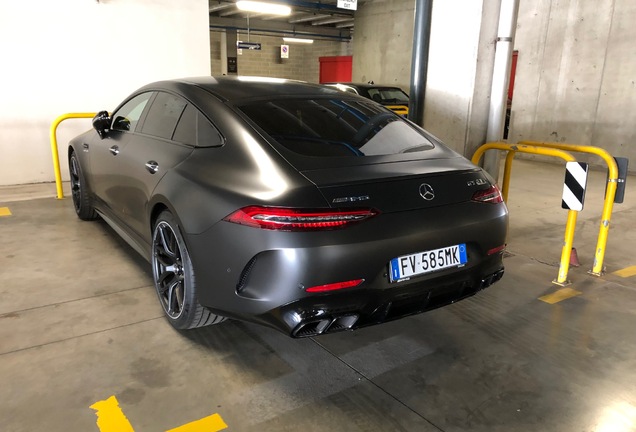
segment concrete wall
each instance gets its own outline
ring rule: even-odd
[[[315,83],[319,83],[319,57],[327,56],[352,55],[352,43],[327,40],[315,40],[313,44],[290,44],[289,59],[280,59],[280,45],[284,43],[281,36],[270,36],[250,34],[249,42],[262,43],[262,49],[258,51],[254,50],[242,50],[242,54],[237,56],[239,75],[262,76],[301,80]],[[221,73],[221,31],[210,31],[212,74],[216,75]],[[246,34],[240,33],[237,40],[248,41]]]
[[[636,3],[631,0],[566,1],[560,0],[544,0],[535,2],[521,2],[515,46],[519,53],[512,112],[511,141],[530,140],[567,142],[603,147],[615,156],[629,157],[632,161],[631,172],[636,172],[636,60],[634,56],[634,42],[636,38]],[[601,163],[600,159],[594,158],[590,162]]]
[[[496,37],[499,9],[499,0],[446,0],[433,2],[433,11],[424,120],[424,126],[458,152],[469,155],[485,141],[489,98],[494,57],[494,41]],[[410,81],[415,1],[395,0],[377,0],[361,5],[356,15],[353,64],[353,80],[400,85],[408,93]]]
[[[177,2],[165,0],[129,0],[125,1],[65,0],[47,1],[0,1],[0,51],[3,55],[0,76],[0,185],[53,181],[54,176],[49,141],[49,127],[56,117],[66,112],[112,110],[123,98],[143,84],[160,79],[210,74],[207,0],[186,0]],[[60,125],[58,137],[62,154],[69,139],[90,127],[90,120],[68,120]],[[66,159],[62,156],[62,171],[67,178]]]

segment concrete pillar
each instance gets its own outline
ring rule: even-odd
[[[228,62],[227,55],[228,57],[227,42],[227,34],[225,29],[221,33],[220,49],[221,53],[220,55],[221,59],[221,75],[227,75],[228,71]]]
[[[434,2],[429,60],[429,66],[424,126],[455,150],[469,158],[473,155],[477,148],[487,141],[488,117],[499,12],[501,0],[451,0]]]
[[[493,74],[487,135],[487,141],[491,142],[502,140],[507,106],[507,98],[514,39],[518,12],[519,0],[501,0],[495,58],[493,66]],[[485,155],[483,166],[494,178],[498,178],[500,159],[499,153],[490,151]]]

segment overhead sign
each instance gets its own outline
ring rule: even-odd
[[[240,49],[259,50],[261,50],[261,43],[257,43],[245,42],[238,41],[240,42],[237,42],[237,48]]]
[[[281,45],[281,57],[282,59],[286,59],[289,58],[289,45]]]
[[[351,10],[357,10],[357,0],[338,0],[337,5],[338,8],[346,9]]]

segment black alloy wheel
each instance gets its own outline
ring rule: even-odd
[[[169,211],[164,211],[158,217],[153,231],[152,242],[152,255],[151,259],[154,283],[161,304],[168,320],[176,329],[189,329],[222,322],[226,318],[215,315],[199,304],[196,294],[196,281],[189,253],[174,216]]]
[[[69,158],[69,166],[71,189],[74,208],[78,217],[83,220],[91,220],[96,219],[97,215],[90,201],[90,194],[87,188],[85,178],[78,159],[74,151]]]

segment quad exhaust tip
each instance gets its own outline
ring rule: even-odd
[[[480,284],[480,289],[483,289],[488,287],[502,278],[504,273],[504,270],[500,270],[490,275],[482,280]]]
[[[291,334],[295,337],[309,337],[327,333],[332,333],[351,329],[355,324],[359,318],[359,315],[355,314],[353,315],[349,315],[327,318],[323,318],[319,320],[304,322],[300,323]]]

